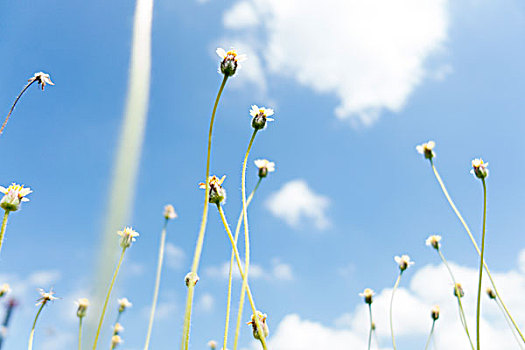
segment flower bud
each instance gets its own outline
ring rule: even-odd
[[[269,329],[267,323],[266,324],[267,315],[257,311],[257,316],[259,325],[263,331],[264,335],[265,338],[269,336]],[[255,321],[255,315],[252,315],[251,319],[252,320],[246,324],[252,325],[252,329],[254,338],[258,340],[261,340],[260,336],[258,332],[257,325]]]
[[[78,305],[77,312],[77,317],[82,318],[86,316],[87,310],[88,305],[89,307],[89,303],[88,299],[84,298],[83,298],[76,300],[77,307]]]
[[[433,141],[429,141],[420,145],[416,146],[416,151],[417,149],[418,153],[423,154],[425,158],[431,160],[435,155],[433,149],[435,146],[435,142]]]
[[[473,160],[472,161],[472,167],[471,174],[480,179],[483,179],[487,177],[489,172],[487,168],[488,167],[488,163],[484,163],[482,159],[481,158],[477,158]]]
[[[209,203],[219,204],[225,201],[226,197],[226,190],[222,186],[222,184],[225,179],[225,175],[220,179],[214,175],[209,177]],[[202,189],[206,189],[206,183],[200,183],[199,186]]]
[[[11,291],[10,286],[9,284],[5,283],[1,285],[0,290],[0,298],[4,296]]]
[[[164,207],[164,211],[163,215],[166,220],[174,219],[177,218],[177,214],[175,211],[174,207],[170,204],[169,204]]]
[[[255,164],[259,170],[258,175],[261,178],[265,178],[268,174],[270,172],[274,172],[275,170],[275,163],[271,162],[266,159],[258,159],[254,161]]]
[[[409,259],[411,258],[407,255],[402,255],[401,257],[397,256],[394,258],[397,264],[398,264],[401,271],[402,272],[406,270],[409,267],[415,263]]]
[[[454,287],[454,296],[460,298],[464,297],[464,291],[461,284],[460,283],[456,283]]]
[[[212,340],[210,341],[209,341],[207,345],[208,345],[208,348],[209,346],[211,350],[215,350],[217,347],[217,342],[213,340]]]
[[[113,349],[117,347],[117,346],[123,342],[122,338],[118,335],[113,335],[111,339],[111,349]]]
[[[486,292],[490,299],[496,299],[497,296],[493,289],[489,288],[488,289],[487,287]]]
[[[367,288],[362,292],[364,293],[359,293],[360,296],[364,298],[364,302],[367,304],[372,304],[373,300],[374,291],[371,289]]]
[[[132,307],[132,303],[126,298],[121,298],[123,299],[118,299],[118,306],[119,304],[118,312],[121,313],[125,311],[128,308]]]
[[[430,246],[437,250],[440,248],[440,244],[441,236],[437,235],[432,235],[427,238],[426,243],[427,246]]]
[[[431,310],[431,318],[435,321],[439,319],[440,313],[440,309],[438,305],[435,305]]]

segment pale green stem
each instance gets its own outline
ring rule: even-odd
[[[484,256],[485,243],[486,221],[486,204],[487,200],[485,179],[482,177],[483,193],[483,220],[482,227],[481,250],[480,258],[479,277],[478,286],[477,301],[476,324],[476,330],[477,350],[480,350],[480,329],[481,307],[481,297],[482,279]]]
[[[81,350],[82,327],[82,323],[83,319],[82,317],[79,317],[79,324],[78,341],[78,350]]]
[[[521,341],[516,334],[514,330],[514,328],[511,322],[508,318],[504,310],[497,299],[495,298],[494,300],[498,306],[501,312],[502,312],[506,322],[510,329],[510,330],[512,333],[520,348],[521,349],[523,349],[523,345]]]
[[[431,167],[440,186],[446,198],[454,212],[462,224],[469,237],[477,252],[479,256],[481,256],[481,252],[468,226],[459,211],[456,207],[449,194],[432,160],[430,160]],[[480,261],[482,261],[484,268],[491,283],[493,289],[505,312],[511,321],[514,327],[519,334],[523,342],[525,342],[525,338],[509,311],[499,294],[497,288],[487,264],[484,259]]]
[[[238,250],[232,234],[225,216],[224,212],[220,203],[217,203],[217,207],[223,224],[230,240],[235,256],[238,268],[242,279],[244,283],[246,279],[246,276],[243,270],[242,263],[240,259]],[[266,340],[261,326],[259,320],[257,316],[257,310],[250,288],[248,284],[246,284],[246,290],[248,298],[250,304],[252,309],[253,315],[255,315],[254,319],[257,331],[260,337],[260,341],[264,350],[267,350]]]
[[[160,283],[165,245],[166,234],[166,230],[167,224],[169,219],[166,219],[162,230],[160,243],[159,248],[158,260],[154,293],[151,309],[149,322],[144,350],[147,350],[149,347],[155,313],[157,302],[160,284]]]
[[[460,292],[456,281],[453,273],[447,261],[439,248],[438,247],[437,251],[442,261],[446,267],[452,280],[454,286],[456,299],[457,297],[460,320],[467,335],[470,344],[472,349],[474,350],[474,345],[471,338],[469,333],[468,326],[464,311],[461,300]]]
[[[394,332],[393,327],[392,310],[393,306],[394,295],[397,289],[400,282],[401,277],[403,273],[403,269],[402,271],[401,269],[398,277],[396,281],[392,292],[390,306],[390,325],[391,333],[393,348],[394,350],[398,349],[396,347]]]
[[[370,324],[370,328],[368,340],[368,350],[372,349],[371,348],[371,344],[373,328],[373,321],[372,314],[371,303],[368,304],[369,308],[369,312]]]
[[[95,338],[93,348],[91,349],[95,350],[97,347],[98,340],[104,319],[108,303],[110,298],[111,292],[122,263],[126,249],[127,248],[123,248],[116,268],[114,272],[104,304],[100,318]]]
[[[0,252],[2,247],[3,244],[4,236],[6,229],[8,218],[10,211],[6,210],[5,211],[2,222],[0,232]]]
[[[205,180],[206,185],[204,199],[204,205],[200,227],[193,260],[191,272],[196,274],[197,272],[200,260],[206,227],[208,214],[209,190],[209,182],[210,164],[212,140],[212,135],[215,116],[219,101],[228,78],[225,74],[220,87],[220,88],[216,97],[211,117],[208,136],[207,157]],[[184,319],[183,333],[181,349],[188,350],[190,328],[192,307],[193,298],[195,285],[191,282],[188,287]]]
[[[226,313],[225,328],[223,340],[223,349],[227,349],[227,340],[229,329],[230,312],[231,306],[232,282],[232,278],[234,259],[234,253],[232,248],[229,272],[228,285],[227,304]],[[234,240],[237,245],[240,228],[243,218],[243,212],[241,212],[238,219],[235,234]],[[258,188],[263,178],[259,176],[259,179],[255,187],[252,191],[250,195],[247,200],[247,206],[249,206],[252,200],[254,195]],[[238,330],[237,328],[235,340],[236,338],[237,340]],[[238,326],[240,327],[240,323]]]
[[[5,120],[0,128],[0,135],[1,135],[17,103],[22,96],[29,87],[36,81],[38,81],[36,79],[34,80],[31,79],[25,86],[21,91],[15,100]]]
[[[258,130],[255,129],[250,139],[248,147],[244,158],[242,171],[241,186],[242,193],[243,213],[243,222],[245,237],[245,267],[246,279],[242,285],[239,304],[237,320],[237,325],[234,344],[234,350],[238,349],[237,348],[240,325],[243,312],[245,292],[246,288],[246,284],[248,280],[248,276],[250,260],[250,251],[249,232],[246,206],[245,179],[247,160],[254,140]]]
[[[433,320],[433,321],[430,333],[427,341],[425,346],[425,350],[427,350],[431,340],[434,330],[436,320]]]
[[[45,303],[43,300],[42,303],[35,317],[32,327],[29,339],[28,348],[28,350],[32,350],[33,346],[34,333],[35,331],[36,323],[40,314],[42,310],[45,305]]]

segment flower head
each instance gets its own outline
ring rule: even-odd
[[[483,179],[487,177],[489,172],[487,168],[489,164],[490,163],[484,163],[482,159],[481,158],[477,158],[472,160],[472,168],[470,172],[476,177],[480,179]]]
[[[254,162],[256,166],[259,170],[258,175],[261,179],[267,176],[269,172],[274,172],[275,170],[275,163],[271,162],[266,159],[258,159],[254,161]]]
[[[372,304],[373,300],[374,291],[371,289],[367,288],[361,293],[359,293],[359,296],[363,297],[366,304]]]
[[[0,286],[0,297],[2,297],[4,296],[11,291],[10,285],[6,283],[5,283]]]
[[[55,294],[51,289],[49,292],[45,292],[43,289],[39,289],[39,294],[40,292],[41,297],[37,299],[37,304],[35,305],[45,305],[48,301],[52,301],[57,299],[59,299],[53,296]]]
[[[415,263],[409,259],[411,258],[407,255],[403,255],[400,257],[401,256],[396,256],[394,259],[397,264],[398,264],[401,271],[403,271],[407,269],[409,267]]]
[[[163,212],[164,217],[166,220],[173,219],[177,218],[177,213],[176,213],[174,208],[173,205],[169,204],[164,207],[164,214]]]
[[[88,299],[86,298],[81,298],[76,301],[77,307],[78,305],[77,312],[77,317],[82,318],[86,316],[87,308],[90,304]]]
[[[41,72],[37,72],[39,73],[35,73],[33,77],[29,79],[28,78],[28,82],[33,83],[31,82],[37,81],[38,84],[42,86],[41,87],[42,91],[43,91],[46,84],[52,85],[56,85],[51,81],[49,74],[48,74]]]
[[[460,283],[456,283],[454,286],[454,296],[461,298],[465,295],[463,294],[465,294],[461,284]]]
[[[122,338],[118,335],[113,335],[111,339],[111,349],[113,349],[123,342]]]
[[[223,48],[217,48],[216,51],[217,55],[222,59],[220,65],[219,72],[223,74],[228,77],[233,76],[240,67],[239,63],[246,60],[246,55],[238,55],[236,51],[233,48],[226,52]]]
[[[124,331],[124,327],[118,322],[113,326],[113,333],[114,335],[118,335],[120,333]]]
[[[269,121],[274,121],[274,118],[268,118],[274,114],[274,110],[272,109],[267,108],[263,107],[258,107],[257,105],[253,105],[251,106],[250,115],[253,117],[252,122],[252,127],[257,130],[264,129],[266,126],[266,122]]]
[[[188,288],[191,285],[195,286],[199,280],[199,276],[194,272],[189,272],[185,277],[185,283]]]
[[[4,194],[3,198],[0,201],[0,207],[6,211],[15,211],[19,210],[21,203],[29,201],[26,197],[33,191],[28,187],[24,187],[24,185],[20,185],[13,183],[7,188],[0,186],[0,192]]]
[[[440,241],[442,237],[438,235],[430,235],[426,240],[426,245],[429,246],[430,246],[437,250],[441,247]]]
[[[436,156],[435,155],[433,149],[435,146],[435,142],[433,141],[429,141],[420,145],[416,146],[416,151],[417,149],[418,153],[423,154],[426,159],[431,159]]]
[[[256,311],[257,315],[258,322],[264,334],[265,339],[269,334],[269,329],[267,323],[266,324],[267,315],[260,312],[260,311]],[[255,314],[251,316],[251,321],[246,324],[251,325],[252,325],[252,329],[254,338],[260,340],[260,336],[257,329]]]
[[[486,292],[490,299],[496,299],[497,296],[493,289],[489,288],[488,289],[487,287]]]
[[[119,304],[118,312],[121,313],[125,311],[128,308],[132,307],[133,304],[126,298],[120,298],[122,299],[118,299],[118,306]]]
[[[226,200],[226,190],[222,187],[222,183],[223,183],[226,177],[225,175],[220,179],[214,175],[209,177],[208,181],[209,185],[209,202],[212,203],[218,204]],[[206,189],[206,183],[199,183],[199,187],[202,189]]]
[[[436,305],[432,307],[431,312],[431,318],[435,321],[439,318],[440,314],[440,309],[438,305]]]
[[[121,235],[120,242],[120,246],[125,249],[130,247],[132,242],[136,241],[136,237],[140,235],[130,227],[125,227],[122,231],[118,231],[117,233],[120,237]]]
[[[217,347],[217,342],[213,340],[211,340],[207,343],[208,347],[210,347],[211,350],[215,350]]]

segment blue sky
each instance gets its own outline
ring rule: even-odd
[[[523,186],[524,111],[525,7],[520,1],[408,1],[396,8],[387,1],[330,1],[327,7],[314,0],[301,7],[299,1],[217,1],[155,2],[153,24],[152,79],[149,114],[131,225],[142,234],[127,256],[114,296],[127,296],[135,305],[125,316],[124,350],[142,348],[152,290],[163,205],[172,202],[180,217],[169,225],[170,252],[162,281],[161,302],[164,314],[155,325],[152,348],[176,347],[179,343],[185,294],[184,275],[188,273],[202,208],[202,191],[196,186],[204,177],[206,136],[212,103],[221,80],[214,48],[234,46],[249,55],[248,61],[228,85],[220,104],[214,136],[212,172],[227,177],[228,200],[225,207],[230,222],[235,222],[240,210],[240,165],[251,133],[249,111],[251,103],[275,108],[275,122],[257,136],[248,171],[248,190],[256,183],[255,159],[264,157],[276,162],[277,171],[264,181],[250,210],[252,261],[260,271],[251,283],[259,307],[268,314],[273,349],[315,349],[316,336],[335,339],[328,349],[350,341],[358,349],[366,337],[366,315],[358,293],[369,286],[378,292],[378,311],[398,272],[392,256],[407,253],[417,262],[403,281],[407,311],[398,318],[399,343],[408,349],[420,349],[431,323],[426,309],[438,301],[453,302],[451,295],[424,293],[421,286],[444,284],[437,256],[423,244],[429,233],[441,233],[446,254],[468,281],[478,264],[474,249],[444,199],[428,165],[415,150],[416,145],[429,139],[436,140],[436,163],[457,204],[477,236],[481,228],[482,185],[469,174],[470,159],[480,156],[489,161],[487,259],[492,269],[500,273],[502,294],[524,326],[525,259],[523,234],[525,190]],[[96,2],[5,2],[0,5],[0,63],[0,102],[5,114],[26,80],[39,70],[49,73],[55,84],[42,92],[33,86],[22,99],[0,140],[2,164],[0,184],[23,183],[35,190],[21,211],[11,216],[0,262],[0,276],[14,286],[13,295],[21,298],[6,349],[25,346],[35,308],[36,287],[53,287],[62,298],[44,311],[34,348],[65,349],[73,345],[76,327],[74,299],[89,293],[93,267],[99,244],[125,98],[134,5],[126,1]],[[203,348],[208,340],[222,338],[226,283],[218,272],[231,253],[216,211],[211,207],[193,319],[192,348]],[[289,184],[305,183],[310,202],[282,203],[281,217],[274,214],[275,196]],[[494,325],[493,338],[514,345],[499,313],[486,304],[486,320]],[[377,323],[382,348],[388,348],[387,323]],[[246,327],[242,335],[243,348],[256,348]],[[447,346],[448,327],[441,332],[437,327],[438,345]],[[310,214],[296,208],[297,203],[312,208]],[[301,217],[297,225],[290,221],[294,212]],[[114,315],[108,315],[107,332]],[[452,307],[450,320],[457,322]]]

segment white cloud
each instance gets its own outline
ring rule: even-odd
[[[273,280],[288,281],[293,279],[293,275],[292,268],[289,264],[283,263],[278,259],[273,259],[270,268],[266,269],[259,265],[250,262],[249,279],[256,279]],[[224,279],[228,279],[229,275],[229,261],[227,261],[218,266],[210,266],[205,269],[206,274],[211,277],[218,277]],[[241,277],[236,263],[234,263],[233,272],[233,277],[236,279],[241,279]]]
[[[322,230],[327,228],[331,225],[326,212],[329,206],[330,202],[327,197],[314,193],[303,179],[297,179],[284,184],[282,188],[277,192],[273,193],[266,202],[266,205],[273,215],[284,220],[290,226],[296,228],[304,226],[304,221],[310,221],[314,224],[316,228]]]
[[[183,265],[185,257],[185,254],[183,250],[179,247],[169,242],[168,242],[165,249],[166,265],[170,268],[177,270],[181,268]]]
[[[224,26],[233,31],[233,35],[261,43],[257,48],[263,57],[268,71],[275,74],[288,76],[318,92],[334,94],[339,98],[340,102],[335,111],[339,118],[350,118],[354,123],[368,125],[374,122],[383,110],[400,111],[416,87],[428,76],[434,74],[433,70],[442,71],[438,76],[443,75],[442,64],[432,68],[426,66],[429,57],[443,51],[448,29],[447,0],[408,0],[401,2],[386,0],[322,0],[240,0],[225,12],[223,19]]]
[[[207,312],[212,311],[215,304],[215,300],[213,296],[209,293],[204,293],[200,298],[197,304],[197,305],[201,311]]]

